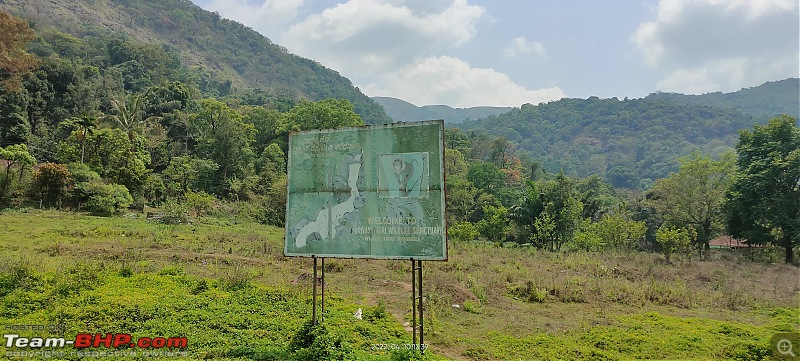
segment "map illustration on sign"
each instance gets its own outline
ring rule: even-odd
[[[284,254],[288,256],[437,260],[447,260],[446,231],[444,224],[443,127],[441,120],[328,130],[316,130],[290,134],[287,196],[286,231]]]
[[[309,236],[316,235],[322,239],[327,239],[336,235],[336,230],[334,226],[342,217],[355,211],[355,201],[359,196],[359,192],[357,188],[357,182],[361,165],[360,161],[361,155],[359,155],[354,159],[354,163],[349,164],[348,180],[347,183],[350,190],[350,196],[344,201],[335,205],[327,204],[318,214],[315,221],[304,226],[300,230],[295,239],[295,243],[297,247],[304,247]]]

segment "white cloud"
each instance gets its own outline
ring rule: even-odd
[[[462,60],[446,56],[427,58],[410,65],[399,71],[381,77],[378,84],[370,84],[364,88],[367,94],[393,96],[419,105],[444,104],[456,107],[467,107],[479,105],[494,106],[519,106],[525,103],[536,104],[565,97],[563,91],[558,87],[534,90],[529,90],[515,83],[506,75],[490,69],[474,68]]]
[[[515,57],[521,54],[525,54],[532,53],[539,56],[545,56],[545,50],[543,44],[537,42],[533,42],[529,41],[524,37],[517,37],[512,40],[510,45],[502,50],[503,55],[509,58]]]
[[[311,16],[291,27],[280,42],[290,50],[302,56],[311,58],[339,71],[346,76],[357,79],[369,77],[402,67],[439,49],[457,47],[469,41],[476,33],[475,23],[486,11],[481,7],[467,4],[466,0],[454,0],[446,2],[402,1],[387,2],[376,0],[351,0]]]
[[[444,104],[456,107],[466,107],[482,105],[511,106],[554,100],[565,96],[559,88],[530,90],[513,82],[508,76],[491,69],[474,68],[460,59],[442,55],[472,40],[477,32],[477,24],[485,15],[486,10],[482,6],[471,5],[465,0],[348,0],[305,17],[297,17],[276,41],[295,54],[315,60],[347,77],[361,88],[365,94],[397,97],[420,105]],[[223,16],[233,18],[262,32],[271,20],[271,14],[281,7],[288,18],[295,17],[302,4],[302,0],[267,1],[257,6],[247,5],[249,0],[214,0],[213,4],[207,8],[220,12]],[[520,37],[510,43],[515,55],[532,53],[544,55],[544,46]]]
[[[660,0],[656,20],[641,24],[631,36],[631,40],[640,52],[646,64],[663,74],[658,83],[659,90],[693,93],[713,91],[733,91],[744,87],[758,85],[767,81],[798,76],[798,63],[800,59],[800,42],[798,12],[798,2],[794,0]]]
[[[260,3],[252,4],[252,1],[244,0],[212,0],[205,8],[210,11],[217,11],[222,17],[233,19],[262,33],[268,36],[276,27],[287,24],[296,18],[299,9],[303,4],[304,0],[259,0]]]

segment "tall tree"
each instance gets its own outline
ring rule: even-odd
[[[491,146],[491,152],[490,156],[493,164],[500,168],[506,168],[506,166],[513,154],[514,150],[514,145],[506,138],[501,136],[492,141]]]
[[[543,198],[545,193],[540,192],[535,181],[528,180],[526,189],[521,196],[520,202],[509,209],[509,217],[517,226],[521,228],[521,239],[517,242],[526,243],[538,231],[535,226],[538,219],[544,210]]]
[[[695,229],[697,235],[694,239],[696,248],[702,257],[703,251],[709,248],[709,240],[723,230],[724,217],[723,206],[725,199],[725,195],[732,183],[735,171],[735,159],[733,153],[723,153],[717,161],[708,156],[695,153],[688,157],[680,159],[680,167],[678,172],[671,174],[668,178],[660,179],[653,187],[651,199],[653,206],[663,214],[666,222],[675,227],[691,227]]]
[[[86,137],[82,138],[81,130],[76,130],[66,139],[59,144],[59,160],[64,163],[79,162],[83,153],[85,164],[104,178],[113,182],[124,185],[131,193],[139,195],[141,187],[146,179],[148,171],[145,166],[150,163],[150,155],[143,149],[141,136],[137,136],[132,142],[123,130],[111,128],[101,128],[91,133],[87,133]]]
[[[24,170],[28,167],[31,167],[35,164],[36,160],[30,153],[27,146],[24,144],[14,144],[4,148],[0,147],[0,160],[3,161],[5,168],[3,172],[2,178],[0,178],[0,204],[4,203],[12,192],[12,186],[11,169],[16,166],[18,170],[19,178],[21,181]]]
[[[467,174],[467,178],[475,187],[484,192],[491,194],[495,194],[498,190],[504,186],[505,182],[505,175],[496,166],[491,163],[481,161],[477,161],[469,165]]]
[[[81,145],[81,154],[80,163],[84,163],[85,153],[85,143],[87,135],[93,134],[96,127],[97,118],[93,115],[88,113],[83,113],[80,117],[75,119],[75,124],[78,126],[80,134],[79,133],[79,138]]]
[[[36,56],[26,52],[26,45],[35,38],[34,34],[27,22],[11,15],[4,11],[0,10],[0,86],[9,90],[18,90],[22,76],[23,75],[36,67],[38,63]]]
[[[458,175],[446,177],[446,188],[447,186],[446,201],[447,219],[448,225],[453,225],[458,223],[467,221],[476,209],[476,194],[480,193],[469,180],[462,176]]]
[[[259,154],[279,137],[278,131],[284,126],[285,118],[284,114],[272,109],[268,109],[263,107],[244,107],[240,110],[243,114],[243,120],[247,123],[253,125],[257,132],[254,147],[255,152]]]
[[[786,115],[771,119],[766,126],[755,125],[752,132],[746,130],[740,131],[739,140],[735,146],[738,153],[737,165],[739,173],[731,189],[728,206],[728,228],[733,236],[747,239],[749,243],[761,244],[772,243],[785,249],[785,261],[790,264],[793,260],[793,248],[800,245],[800,129],[797,124],[797,119]]]
[[[574,187],[574,182],[561,172],[554,179],[545,186],[543,191],[544,209],[542,213],[547,216],[552,223],[553,228],[550,239],[550,248],[552,251],[559,250],[563,244],[572,240],[578,227],[583,206]]]
[[[577,181],[576,185],[576,189],[580,196],[580,200],[584,204],[581,218],[589,218],[593,221],[598,221],[607,212],[620,203],[620,199],[616,195],[613,186],[598,175],[594,174],[586,178]]]
[[[243,178],[250,173],[255,155],[250,145],[254,142],[256,130],[253,125],[244,122],[241,115],[237,111],[214,99],[207,99],[200,102],[200,110],[193,116],[192,125],[200,136],[197,140],[197,150],[200,157],[212,160],[219,165],[218,173],[219,181],[226,181],[232,177]]]

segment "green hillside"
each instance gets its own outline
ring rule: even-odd
[[[677,170],[677,159],[696,151],[718,154],[731,149],[738,135],[738,131],[766,121],[738,111],[647,99],[620,100],[592,98],[586,99],[564,99],[536,106],[528,104],[503,114],[461,124],[463,130],[506,137],[553,173],[560,170],[583,177],[593,174],[605,176],[617,187],[637,187],[666,176]]]
[[[717,92],[700,95],[688,95],[676,93],[665,93],[661,92],[651,94],[645,99],[660,101],[670,101],[682,104],[688,104],[705,105],[717,108],[732,108],[752,115],[762,119],[767,119],[782,114],[791,115],[797,117],[800,113],[800,79],[796,78],[782,80],[766,83],[756,87],[742,89],[736,92],[726,93]]]
[[[354,87],[348,79],[314,61],[294,55],[255,31],[236,22],[221,18],[218,14],[206,11],[188,1],[182,0],[132,0],[120,1],[98,0],[62,0],[43,2],[28,0],[5,0],[0,3],[0,8],[31,21],[36,30],[53,28],[79,38],[107,34],[125,34],[141,42],[176,52],[182,65],[189,67],[199,65],[219,75],[223,82],[229,80],[235,89],[258,88],[273,94],[293,99],[304,98],[311,100],[320,100],[330,98],[343,98],[353,102],[356,111],[366,123],[384,123],[390,121],[381,107]]]

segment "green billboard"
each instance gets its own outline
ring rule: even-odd
[[[447,250],[444,200],[443,151],[443,121],[439,120],[325,130],[316,130],[292,133],[289,137],[286,225],[284,252],[285,256],[434,260],[447,260]]]

